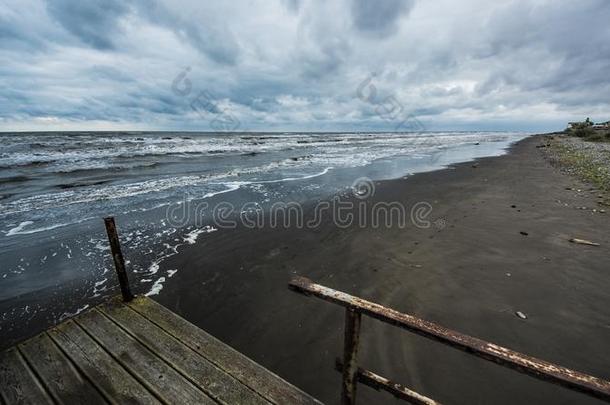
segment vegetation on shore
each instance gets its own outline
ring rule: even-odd
[[[598,142],[610,142],[610,126],[607,122],[603,124],[594,124],[588,117],[584,122],[570,123],[570,126],[564,131],[569,135],[581,138],[587,141]]]
[[[600,205],[610,206],[610,144],[591,143],[578,139],[563,137],[553,137],[549,145],[551,154],[550,157],[562,170],[579,178],[595,187],[599,193]]]

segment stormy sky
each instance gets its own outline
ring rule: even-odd
[[[341,0],[329,1],[281,0],[214,1],[182,0],[0,0],[0,131],[27,130],[239,130],[243,131],[440,130],[561,130],[567,121],[587,117],[597,120],[610,120],[610,0],[461,0]]]

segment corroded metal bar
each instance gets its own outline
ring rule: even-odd
[[[117,231],[114,219],[113,217],[106,217],[104,220],[113,259],[124,303],[132,300],[133,296],[131,292],[128,279],[123,256]]]
[[[362,383],[376,390],[383,390],[393,395],[397,398],[418,405],[441,405],[441,403],[433,400],[425,396],[407,388],[384,377],[378,375],[368,370],[362,368],[358,368],[357,373],[358,382]],[[336,362],[336,371],[343,372],[343,364],[337,357]]]
[[[545,381],[551,382],[582,393],[610,402],[610,381],[605,380],[576,371],[523,354],[495,344],[454,331],[439,325],[383,306],[315,283],[305,277],[294,277],[288,286],[293,290],[307,295],[311,295],[348,308],[353,308],[361,313],[420,335],[461,350],[473,355]]]
[[[346,312],[344,338],[344,351],[343,362],[347,365],[343,370],[341,405],[354,405],[356,398],[356,390],[357,384],[356,382],[358,369],[357,360],[361,319],[361,314],[352,308],[347,307]]]

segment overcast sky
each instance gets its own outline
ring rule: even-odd
[[[610,0],[385,0],[287,1],[111,0],[0,0],[0,130],[204,130],[223,129],[275,131],[389,130],[419,127],[431,130],[561,130],[567,121],[591,116],[592,120],[610,120]]]

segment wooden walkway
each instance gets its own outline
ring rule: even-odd
[[[86,312],[5,351],[0,354],[0,394],[2,403],[84,403],[91,405],[100,403],[249,404],[321,404],[318,401],[210,335],[148,298],[139,297],[126,304],[116,299]]]

